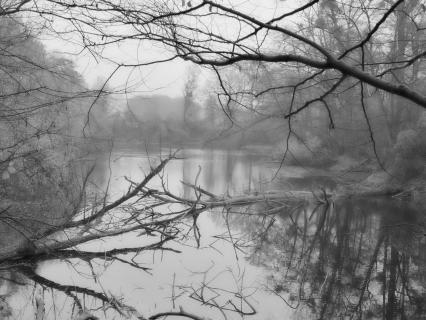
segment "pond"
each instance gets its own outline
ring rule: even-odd
[[[342,199],[326,203],[306,202],[268,201],[246,206],[215,208],[200,213],[196,221],[186,216],[179,226],[180,234],[158,250],[147,250],[120,255],[120,260],[98,258],[55,256],[37,260],[30,274],[23,269],[1,269],[0,308],[4,319],[71,319],[78,306],[73,296],[77,296],[84,308],[101,319],[141,318],[172,311],[196,315],[201,319],[420,319],[426,319],[426,243],[424,210],[409,202],[384,198]],[[269,161],[269,156],[241,151],[199,150],[181,150],[176,158],[167,165],[160,179],[152,181],[151,188],[164,188],[184,199],[196,199],[197,195],[191,183],[218,196],[229,196],[295,188],[294,181],[298,181],[297,188],[308,189],[315,187],[309,177],[322,177],[322,171],[297,167],[283,167],[277,175],[279,164]],[[91,188],[101,193],[107,189],[111,200],[128,192],[130,181],[141,181],[162,154],[120,150],[99,159],[91,178]],[[82,252],[107,252],[114,249],[148,246],[156,242],[156,237],[139,230],[88,242],[77,247]],[[120,313],[107,305],[96,293],[106,296],[122,305]],[[164,210],[177,211],[180,206],[171,204]],[[162,150],[163,157],[169,153]]]

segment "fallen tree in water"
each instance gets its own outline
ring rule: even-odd
[[[405,190],[398,188],[383,188],[377,191],[367,187],[358,188],[344,188],[334,193],[330,193],[324,189],[313,191],[300,190],[296,191],[290,191],[274,190],[262,192],[256,192],[235,196],[216,195],[198,186],[197,183],[181,182],[194,190],[193,198],[184,198],[174,194],[167,189],[165,181],[162,180],[162,186],[160,190],[150,187],[149,184],[155,177],[160,176],[169,161],[176,159],[174,154],[161,161],[142,181],[138,183],[129,180],[129,189],[124,195],[112,201],[107,201],[107,194],[97,203],[81,208],[81,204],[75,207],[81,209],[75,210],[69,214],[69,220],[57,226],[51,226],[41,234],[36,234],[27,238],[24,246],[13,247],[6,251],[0,251],[0,255],[3,261],[16,261],[31,254],[32,257],[46,257],[55,253],[66,254],[60,250],[67,250],[81,244],[91,241],[137,231],[142,235],[148,235],[161,229],[166,229],[184,218],[193,217],[206,210],[221,207],[247,206],[258,203],[272,203],[276,202],[283,206],[293,207],[298,204],[311,202],[326,203],[336,199],[351,197],[390,196],[397,195]],[[173,204],[181,206],[179,210],[163,212],[157,209]],[[9,218],[7,210],[3,210],[1,219]],[[174,238],[173,234],[162,232],[164,238]],[[79,199],[82,203],[84,197],[83,193]],[[87,184],[88,176],[83,183]],[[120,218],[116,214],[120,212]]]
[[[133,308],[120,299],[105,291],[97,291],[88,287],[58,283],[37,272],[37,267],[41,262],[55,260],[70,262],[77,260],[87,264],[92,271],[94,281],[97,279],[93,270],[93,262],[101,260],[105,263],[121,263],[149,273],[151,269],[138,261],[137,257],[149,252],[162,252],[181,253],[172,245],[180,242],[187,237],[187,232],[193,230],[196,242],[199,246],[199,232],[196,220],[203,211],[219,207],[245,206],[261,202],[279,202],[283,205],[290,206],[297,202],[304,202],[313,196],[306,192],[294,193],[275,193],[255,194],[233,197],[226,197],[215,195],[197,186],[197,181],[190,185],[194,192],[190,199],[183,198],[170,192],[167,188],[163,173],[165,166],[176,157],[172,155],[160,161],[139,184],[129,180],[129,188],[125,194],[114,200],[109,200],[106,194],[89,205],[84,205],[88,200],[87,188],[83,188],[75,208],[68,213],[69,218],[57,225],[48,225],[39,233],[29,234],[22,232],[23,241],[17,241],[17,245],[12,245],[0,251],[0,272],[6,272],[20,275],[25,279],[24,283],[30,281],[40,286],[63,294],[70,298],[75,308],[74,314],[80,316],[91,314],[85,308],[84,297],[90,297],[103,304],[103,310],[112,310],[121,316],[142,319],[157,319],[175,315],[192,319],[204,319],[183,310],[159,313],[147,317],[140,314]],[[98,251],[83,249],[82,246],[105,239],[123,236],[131,233],[141,240],[141,244]],[[256,314],[251,306],[247,312],[236,305],[229,310],[243,315]],[[5,221],[12,218],[12,212],[3,210],[0,220]],[[42,320],[44,312],[44,304],[38,303],[37,317]],[[153,179],[160,177],[162,186],[159,190],[152,187]],[[83,186],[88,184],[88,175],[83,182]],[[41,297],[35,297],[35,301],[42,301]],[[250,306],[249,302],[245,301],[245,306]]]
[[[114,200],[108,200],[107,195],[90,205],[82,206],[87,195],[81,194],[79,209],[71,212],[68,220],[58,226],[51,226],[42,232],[27,238],[24,245],[0,252],[0,271],[8,270],[18,273],[42,287],[61,292],[72,299],[78,314],[84,314],[84,296],[99,300],[108,309],[112,309],[121,316],[131,316],[141,319],[157,319],[175,315],[192,319],[204,319],[183,310],[159,313],[146,317],[120,299],[109,293],[75,285],[67,285],[55,282],[37,273],[36,269],[38,264],[44,261],[56,260],[69,261],[76,259],[88,265],[94,274],[92,263],[96,260],[102,260],[106,263],[122,263],[145,272],[150,272],[150,268],[137,261],[137,257],[149,252],[162,252],[181,253],[172,245],[180,242],[191,231],[198,247],[200,243],[200,232],[196,221],[202,212],[216,208],[228,209],[260,204],[266,205],[258,207],[255,214],[266,216],[293,209],[309,203],[323,204],[327,206],[332,201],[337,198],[352,196],[356,193],[342,193],[330,194],[325,190],[313,191],[283,191],[279,190],[260,193],[256,192],[232,197],[214,194],[198,185],[196,178],[194,183],[181,182],[193,191],[192,197],[184,198],[169,191],[163,173],[165,166],[176,157],[172,155],[161,161],[140,183],[129,180],[129,188],[125,194]],[[104,239],[122,236],[128,234],[135,234],[143,243],[135,246],[96,251],[82,249],[83,245]],[[243,315],[254,314],[255,309],[249,311],[236,308],[232,311]],[[151,185],[154,179],[160,177],[160,188],[155,188]],[[378,195],[366,192],[355,196],[365,196]],[[2,219],[7,217],[8,212],[3,212]]]

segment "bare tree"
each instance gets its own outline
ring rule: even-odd
[[[404,129],[400,122],[413,120],[418,110],[414,106],[426,107],[426,98],[419,88],[424,83],[425,29],[424,11],[425,5],[423,1],[390,1],[364,0],[358,3],[350,0],[338,1],[315,0],[297,3],[297,7],[290,9],[277,3],[277,9],[272,13],[259,11],[254,14],[242,5],[209,0],[191,1],[174,1],[122,2],[98,1],[94,3],[86,1],[46,1],[39,4],[29,0],[11,6],[10,15],[33,15],[44,22],[47,30],[59,35],[63,32],[73,32],[82,49],[101,60],[104,47],[125,42],[142,43],[149,41],[163,46],[168,53],[155,59],[125,63],[116,61],[117,69],[140,67],[177,59],[183,59],[208,68],[216,75],[222,92],[220,99],[222,108],[231,121],[235,120],[231,109],[237,107],[261,116],[252,123],[272,118],[287,119],[288,129],[287,145],[291,134],[299,138],[295,131],[295,124],[311,109],[321,109],[328,119],[328,128],[336,128],[337,108],[335,104],[339,96],[346,95],[353,104],[350,109],[359,114],[373,146],[374,153],[378,156],[377,143],[381,141],[374,132],[375,124],[369,100],[379,92],[379,99],[388,124],[389,140],[395,142],[398,131]],[[244,75],[244,70],[263,69],[270,73],[282,74],[269,83],[253,85],[253,81],[259,81],[265,77],[252,77],[252,83],[243,88],[228,82],[225,76],[230,67],[235,75]],[[274,97],[274,103],[283,107],[269,110],[265,115],[259,102],[270,105],[270,96]],[[276,99],[277,95],[285,96],[285,99]],[[67,29],[61,29],[59,25],[65,25]],[[55,25],[51,20],[62,22]]]
[[[199,64],[217,68],[235,64],[244,61],[262,61],[268,63],[283,63],[295,68],[306,67],[310,77],[306,77],[304,81],[315,81],[324,71],[334,75],[335,90],[343,84],[340,78],[352,79],[379,89],[405,98],[423,107],[426,107],[426,98],[414,88],[410,87],[403,79],[392,79],[385,76],[395,70],[408,70],[415,64],[418,69],[424,55],[424,40],[422,35],[424,31],[422,15],[424,4],[420,0],[407,5],[402,1],[363,1],[358,4],[351,1],[310,1],[290,11],[284,9],[271,18],[258,17],[245,13],[243,8],[222,4],[215,1],[205,0],[194,2],[176,1],[168,2],[154,1],[141,4],[134,2],[113,4],[107,1],[101,1],[94,4],[87,2],[63,2],[47,1],[44,7],[34,6],[30,1],[18,9],[23,12],[32,12],[78,23],[80,35],[87,50],[93,50],[107,46],[108,44],[132,40],[140,41],[147,40],[158,42],[173,50],[169,59],[180,58]],[[351,19],[354,10],[359,18],[353,22],[350,29],[343,29],[335,34],[340,44],[336,47],[327,47],[330,43],[320,42],[316,35],[322,28],[319,20],[311,35],[304,34],[305,24],[296,20],[295,27],[292,21],[304,14],[332,10]],[[391,54],[372,65],[366,63],[365,52],[396,41],[391,38],[382,38],[394,16],[400,20],[404,16],[404,24],[410,22],[413,26],[411,34],[401,32],[404,26],[397,27],[396,43],[400,43],[399,53]],[[411,52],[403,49],[409,46],[401,46],[403,41],[414,44],[416,49]],[[108,27],[108,23],[128,27],[116,31]],[[349,39],[342,38],[341,33],[356,30]],[[291,112],[288,116],[300,111],[300,107]]]

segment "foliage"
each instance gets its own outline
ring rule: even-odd
[[[1,136],[0,147],[0,191],[3,228],[7,229],[4,233],[13,233],[17,242],[24,241],[27,236],[34,233],[41,233],[50,226],[60,224],[72,215],[81,193],[81,177],[87,169],[74,161],[83,154],[81,146],[84,139],[82,131],[89,106],[89,98],[94,96],[86,87],[71,61],[59,56],[48,53],[36,36],[22,20],[0,15],[0,132]]]
[[[417,131],[410,129],[402,131],[398,134],[397,140],[393,150],[394,157],[390,169],[392,175],[401,182],[406,182],[412,179],[418,179],[424,176],[425,171],[426,147],[426,143],[424,137],[424,130]]]

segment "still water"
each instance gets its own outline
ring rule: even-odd
[[[186,222],[187,236],[166,245],[175,251],[146,251],[137,256],[138,263],[147,269],[138,268],[118,261],[110,262],[99,258],[90,264],[82,259],[51,259],[37,264],[35,273],[57,284],[81,287],[106,294],[133,308],[145,317],[162,312],[182,309],[205,318],[221,319],[426,319],[426,246],[424,209],[408,202],[378,198],[374,199],[348,199],[320,205],[314,203],[294,204],[274,201],[242,208],[215,209],[201,214],[198,219],[200,244],[194,240],[191,221]],[[170,192],[185,198],[194,198],[194,190],[180,182],[194,183],[217,195],[238,195],[292,187],[290,182],[304,177],[317,176],[322,172],[296,167],[283,167],[276,176],[278,164],[268,161],[267,157],[245,152],[228,152],[216,150],[184,150],[165,168],[164,179]],[[12,311],[2,313],[5,319],[37,319],[37,305],[44,304],[43,319],[70,319],[76,304],[58,287],[36,285],[21,273],[4,270],[0,286],[1,304]],[[94,188],[100,191],[108,189],[111,200],[128,191],[129,181],[141,181],[158,159],[159,153],[130,152],[120,151],[99,159],[92,178]],[[80,246],[80,250],[97,251],[138,246],[149,243],[149,237],[132,233],[90,242]],[[88,293],[78,293],[84,306],[101,319],[120,319],[126,317],[109,309]],[[151,187],[161,187],[160,181],[156,180]],[[131,309],[128,315],[135,317],[136,313]],[[306,189],[313,187],[307,183]]]

